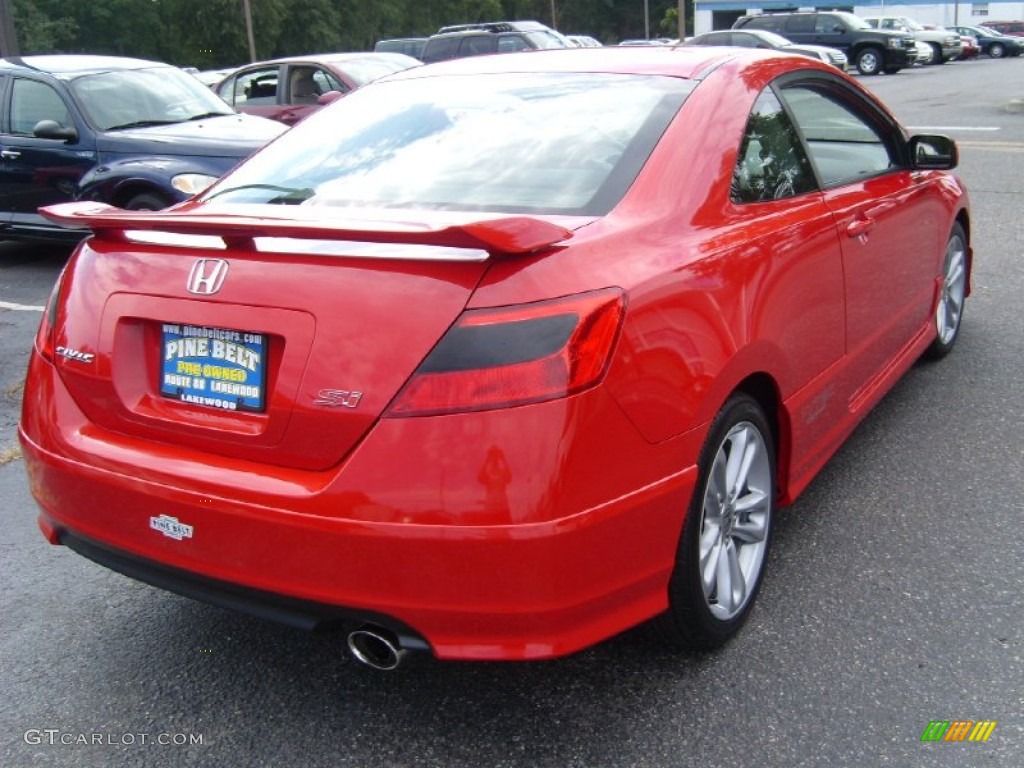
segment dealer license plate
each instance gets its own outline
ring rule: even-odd
[[[234,411],[263,411],[265,407],[265,378],[267,339],[266,334],[208,327],[163,323],[162,328],[160,392],[165,397],[209,408]]]

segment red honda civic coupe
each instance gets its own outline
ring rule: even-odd
[[[776,509],[793,501],[863,417],[917,359],[944,357],[957,340],[972,261],[968,196],[955,174],[957,146],[945,136],[908,134],[880,102],[843,73],[806,57],[737,49],[649,47],[538,52],[474,58],[413,69],[371,84],[305,120],[198,196],[164,212],[123,211],[87,201],[46,208],[51,220],[92,229],[56,284],[31,354],[20,435],[44,536],[124,574],[198,599],[308,627],[330,622],[351,629],[347,643],[362,662],[389,669],[415,649],[446,659],[535,659],[568,654],[652,618],[671,645],[709,650],[729,640],[746,620],[762,582]]]

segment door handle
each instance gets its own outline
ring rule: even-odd
[[[874,228],[876,222],[873,218],[859,213],[858,217],[851,222],[847,228],[847,233],[848,237],[853,238],[864,236]]]
[[[2,150],[0,153],[0,158],[5,159],[13,160],[18,158],[22,155],[20,151],[10,150]]]
[[[877,218],[892,209],[896,207],[896,203],[890,201],[886,201],[875,205],[865,210],[860,210],[855,214],[854,218],[847,227],[847,233],[850,238],[855,238],[865,236],[874,228]]]

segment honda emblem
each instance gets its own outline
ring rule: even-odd
[[[217,293],[221,288],[229,268],[228,261],[221,259],[199,259],[193,265],[187,283],[187,290],[193,294],[210,295]]]

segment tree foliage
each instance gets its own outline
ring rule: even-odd
[[[514,19],[536,19],[567,33],[590,34],[607,43],[644,36],[644,0],[372,0],[250,0],[257,59],[318,52],[371,50],[376,40],[395,37],[427,36],[446,24]],[[23,54],[76,53],[127,55],[208,69],[238,65],[250,61],[242,0],[89,0],[85,2],[62,0],[11,0],[18,39]],[[647,0],[650,36],[674,35],[676,0]]]

